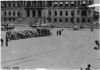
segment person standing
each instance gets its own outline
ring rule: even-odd
[[[8,45],[8,35],[6,33],[6,43],[5,43],[7,47]]]
[[[93,26],[91,26],[91,33],[93,30]]]
[[[99,48],[99,41],[97,40],[95,40],[95,43],[98,50]]]
[[[88,63],[87,68],[84,69],[87,70],[91,70],[90,66],[91,67],[90,63],[89,65]]]
[[[2,48],[3,44],[4,41],[1,37],[1,46]]]
[[[63,31],[59,30],[59,34],[61,37],[61,32]]]
[[[57,35],[59,35],[59,31],[57,29]]]

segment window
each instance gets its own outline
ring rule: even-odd
[[[54,22],[57,22],[57,19],[55,17]]]
[[[63,6],[63,2],[60,2],[60,6]]]
[[[81,16],[87,16],[87,10],[82,10],[81,12]]]
[[[51,15],[51,11],[49,11],[49,15]]]
[[[20,4],[18,2],[18,7],[20,7]]]
[[[41,10],[38,11],[38,16],[41,17]]]
[[[9,18],[9,21],[11,21],[11,18]]]
[[[35,11],[32,11],[33,17],[37,16],[35,15]]]
[[[13,18],[13,21],[15,21],[15,18]]]
[[[73,19],[71,19],[71,22],[73,22]]]
[[[42,6],[42,1],[38,1],[38,6]]]
[[[78,13],[80,13],[80,10],[78,10]]]
[[[4,15],[6,16],[6,11],[4,11]]]
[[[31,5],[30,1],[27,1],[27,6],[29,7]]]
[[[30,17],[30,12],[31,11],[27,10],[27,17]]]
[[[52,2],[50,1],[48,1],[48,5],[51,6],[52,6]]]
[[[32,6],[36,6],[36,1],[32,1]]]
[[[66,17],[65,22],[68,22],[68,19]]]
[[[72,10],[71,15],[74,16],[74,12]]]
[[[15,7],[15,3],[14,2],[13,7]]]
[[[60,11],[60,16],[62,16],[62,11]]]
[[[11,5],[12,4],[8,3],[9,7],[11,7]]]
[[[66,16],[68,16],[68,12],[66,10]]]
[[[4,18],[4,22],[5,21],[8,19]]]
[[[54,6],[57,6],[57,2],[54,2]]]
[[[71,6],[74,6],[74,2],[71,2]]]
[[[86,6],[86,1],[82,1],[82,6]]]
[[[80,1],[78,1],[78,5],[80,5]]]
[[[60,19],[60,22],[62,22],[62,19]]]
[[[10,17],[11,13],[9,10],[9,15]]]
[[[49,22],[51,22],[51,19],[49,17]]]
[[[65,6],[68,6],[68,2],[65,2]]]
[[[4,7],[6,7],[6,3],[4,3]]]
[[[90,0],[89,3],[90,6],[92,3],[92,1]]]
[[[85,22],[85,19],[83,17],[82,22]]]
[[[79,22],[79,18],[78,17],[77,22]]]
[[[18,10],[18,17],[20,17],[20,12]]]
[[[57,16],[57,11],[55,11],[55,16]]]
[[[90,9],[89,11],[88,9],[89,15],[91,13]]]
[[[13,11],[13,16],[15,16],[15,11]]]
[[[88,19],[88,22],[90,22],[90,19]]]

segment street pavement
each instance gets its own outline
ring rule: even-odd
[[[91,64],[91,68],[94,70],[96,69],[100,69],[100,56],[99,58],[100,53],[99,50],[94,50],[95,45],[96,46],[94,41],[97,40],[99,40],[99,30],[96,30],[92,32],[89,30],[81,30],[77,31],[69,30],[65,28],[64,29],[61,36],[57,36],[56,33],[57,29],[58,30],[60,29],[58,28],[54,29],[51,29],[51,31],[53,35],[48,37],[29,38],[27,39],[17,40],[9,42],[9,46],[8,47],[4,45],[5,46],[1,47],[1,66],[2,68],[6,66],[11,67],[17,66],[21,69],[34,69],[39,68],[56,69],[75,69],[86,68],[87,64]],[[1,35],[4,40],[5,38],[5,32],[1,32]],[[27,28],[17,28],[14,30],[18,31],[19,30],[23,30]]]

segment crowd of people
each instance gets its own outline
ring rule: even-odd
[[[15,26],[10,26],[7,24],[2,24],[1,27],[1,31],[3,31],[14,30]]]
[[[10,41],[13,40],[26,39],[27,38],[38,37],[49,36],[53,34],[50,32],[50,29],[46,29],[44,28],[42,29],[31,30],[17,31],[10,31],[6,32],[7,39]]]

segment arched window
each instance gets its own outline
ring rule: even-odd
[[[20,17],[20,12],[18,10],[18,17]]]
[[[62,11],[60,11],[60,16],[62,16]]]
[[[13,16],[15,16],[15,11],[13,11]]]
[[[4,16],[6,16],[6,11],[4,11]]]
[[[85,19],[83,17],[82,22],[85,22]]]
[[[77,18],[77,22],[79,22],[79,18]]]
[[[90,22],[90,19],[88,19],[88,22]]]
[[[72,10],[71,15],[74,16],[74,12]]]
[[[11,18],[9,18],[9,21],[11,21]]]
[[[11,13],[9,10],[9,15],[10,17]]]
[[[57,19],[55,17],[54,21],[57,22]]]
[[[57,16],[57,11],[55,11],[55,16]]]
[[[15,7],[15,3],[13,3],[13,7]]]
[[[68,16],[68,12],[66,10],[66,16]]]
[[[12,4],[8,3],[9,7],[11,7],[11,5]]]
[[[60,19],[60,22],[62,22],[62,19]]]
[[[65,21],[68,22],[68,19],[66,17]]]
[[[4,7],[6,7],[6,3],[4,3]]]
[[[49,17],[49,22],[51,22],[51,19]]]
[[[90,9],[89,11],[88,9],[89,15],[91,13]]]
[[[49,15],[51,15],[51,11],[49,11]]]
[[[72,17],[71,21],[73,24],[74,21]]]
[[[20,4],[18,2],[18,7],[20,7]]]

